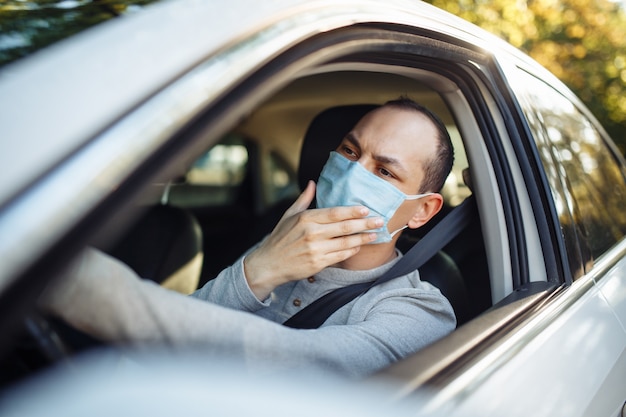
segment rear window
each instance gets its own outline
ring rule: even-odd
[[[583,251],[588,252],[596,259],[626,235],[626,212],[623,207],[626,196],[625,168],[592,122],[570,101],[550,86],[523,72],[526,102],[523,106],[537,142],[539,153],[555,195],[562,195],[555,199],[562,223],[567,223],[566,214],[570,216]]]

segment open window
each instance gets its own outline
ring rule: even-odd
[[[515,225],[525,215],[529,221],[530,208],[518,208],[527,200],[515,185],[524,182],[501,153],[514,153],[499,142],[507,131],[494,99],[480,74],[487,69],[473,54],[461,47],[450,47],[446,53],[441,53],[443,44],[417,36],[396,40],[389,39],[374,47],[367,42],[369,36],[387,36],[385,31],[358,29],[354,34],[360,47],[346,50],[339,37],[336,44],[332,34],[310,42],[322,48],[311,55],[320,61],[302,66],[298,53],[293,59],[287,52],[282,58],[298,69],[285,65],[283,70],[253,78],[240,86],[236,98],[208,112],[174,138],[194,145],[185,147],[183,162],[160,182],[168,183],[160,202],[188,211],[197,221],[202,232],[204,258],[199,286],[211,279],[269,232],[298,193],[297,175],[302,143],[309,124],[318,113],[335,106],[359,104],[380,104],[405,95],[426,106],[440,116],[450,132],[455,148],[455,164],[442,192],[446,201],[442,216],[470,195],[476,196],[479,214],[470,227],[443,250],[459,267],[472,304],[471,319],[510,294],[519,281],[520,269],[516,264],[523,262],[525,248],[519,244]],[[427,226],[416,232],[405,232],[401,249],[405,251],[431,227]],[[414,42],[423,42],[420,48],[414,50]]]
[[[109,211],[97,211],[90,220],[101,220],[100,233],[86,238],[86,242],[115,254],[120,244],[130,247],[129,258],[122,259],[132,266],[134,258],[147,251],[132,242],[132,231],[143,218],[147,207],[171,208],[187,218],[197,240],[199,231],[202,264],[196,281],[198,286],[211,279],[271,230],[280,216],[299,192],[296,185],[303,139],[310,123],[321,112],[336,105],[379,104],[406,95],[437,113],[447,126],[455,146],[455,164],[443,190],[447,212],[471,195],[475,196],[479,213],[469,227],[442,250],[458,267],[471,301],[471,311],[466,320],[474,318],[511,293],[521,274],[520,262],[526,262],[521,228],[524,212],[528,218],[527,197],[515,186],[524,182],[505,156],[514,153],[499,141],[508,132],[494,99],[480,73],[487,70],[479,55],[464,48],[417,35],[372,27],[357,27],[321,35],[284,52],[245,79],[233,81],[224,95],[180,119],[178,128],[166,135],[156,128],[161,141],[102,206]],[[183,91],[200,91],[207,80],[202,77],[188,77],[181,81]],[[404,250],[421,237],[420,231],[405,234]],[[158,220],[150,231],[168,226],[168,220]],[[176,272],[190,260],[184,257],[171,269]],[[139,240],[153,243],[161,240],[150,237]],[[198,251],[194,249],[193,259],[197,259]]]
[[[480,132],[471,111],[458,86],[452,81],[430,70],[393,65],[352,62],[320,66],[301,73],[248,112],[240,122],[231,126],[216,144],[205,149],[188,167],[182,176],[170,183],[161,202],[186,210],[198,221],[202,232],[204,260],[199,286],[213,278],[272,230],[277,221],[299,193],[297,177],[299,160],[309,157],[301,153],[302,143],[310,123],[319,113],[331,107],[364,104],[379,105],[402,96],[407,96],[431,109],[444,121],[455,146],[455,163],[443,189],[445,208],[430,224],[416,231],[405,231],[398,247],[405,253],[442,217],[472,194],[483,191],[482,207],[498,199],[496,184],[490,182],[489,165],[479,139]],[[492,306],[492,286],[481,217],[477,217],[468,228],[443,250],[460,271],[470,302],[470,311],[461,324]],[[503,249],[501,244],[492,244],[491,248]],[[474,155],[468,153],[465,146],[471,146]],[[502,234],[501,230],[491,230],[491,234]]]

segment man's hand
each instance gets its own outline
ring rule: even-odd
[[[254,251],[244,259],[244,268],[250,289],[262,301],[278,286],[287,282],[303,279],[313,275],[328,266],[344,261],[357,253],[362,245],[374,241],[376,237],[375,233],[362,233],[368,230],[376,229],[382,227],[384,221],[378,217],[366,218],[370,210],[363,206],[341,207],[307,210],[315,195],[315,183],[311,180],[306,188],[296,201],[285,213],[269,237]]]

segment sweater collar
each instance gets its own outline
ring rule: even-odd
[[[396,248],[396,252],[397,256],[385,264],[369,270],[350,270],[337,267],[328,267],[316,274],[315,279],[342,284],[349,284],[372,281],[383,275],[401,259],[402,253]]]

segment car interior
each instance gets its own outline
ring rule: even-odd
[[[293,202],[309,179],[316,179],[328,156],[354,124],[373,107],[404,95],[427,107],[441,118],[450,133],[455,150],[455,163],[442,191],[445,206],[441,213],[420,229],[403,231],[398,248],[405,253],[450,211],[472,195],[478,208],[468,227],[464,228],[421,269],[422,276],[439,288],[453,304],[459,327],[486,311],[510,292],[511,283],[501,277],[508,277],[504,228],[498,221],[484,222],[484,211],[497,212],[492,206],[497,198],[490,175],[478,129],[457,87],[443,76],[420,70],[372,65],[358,70],[334,67],[305,74],[285,86],[250,112],[216,142],[208,143],[203,153],[183,169],[184,173],[168,180],[150,183],[132,203],[142,214],[107,228],[106,238],[95,238],[95,246],[128,264],[142,278],[153,280],[170,289],[188,294],[212,279],[271,231],[284,212]],[[30,321],[30,336],[52,323],[54,330],[74,352],[100,345],[97,341],[53,319],[42,322]],[[53,350],[47,353],[49,362],[61,354]],[[30,357],[22,353],[20,361],[32,361]],[[30,351],[47,350],[35,345]],[[471,163],[472,157],[480,163]]]
[[[125,234],[106,250],[128,264],[142,277],[152,279],[170,288],[189,293],[213,278],[269,233],[309,180],[317,178],[329,154],[363,115],[385,101],[407,96],[431,109],[445,121],[455,147],[455,165],[442,191],[446,206],[429,224],[417,230],[405,230],[397,245],[404,254],[448,212],[471,195],[470,172],[462,138],[447,105],[436,91],[417,80],[402,76],[367,72],[342,71],[312,75],[296,80],[258,108],[192,164],[185,176],[165,184],[159,201]],[[480,220],[478,216],[444,248],[426,268],[434,268],[433,276],[446,276],[436,284],[454,304],[459,326],[490,307],[492,303],[488,267]]]

